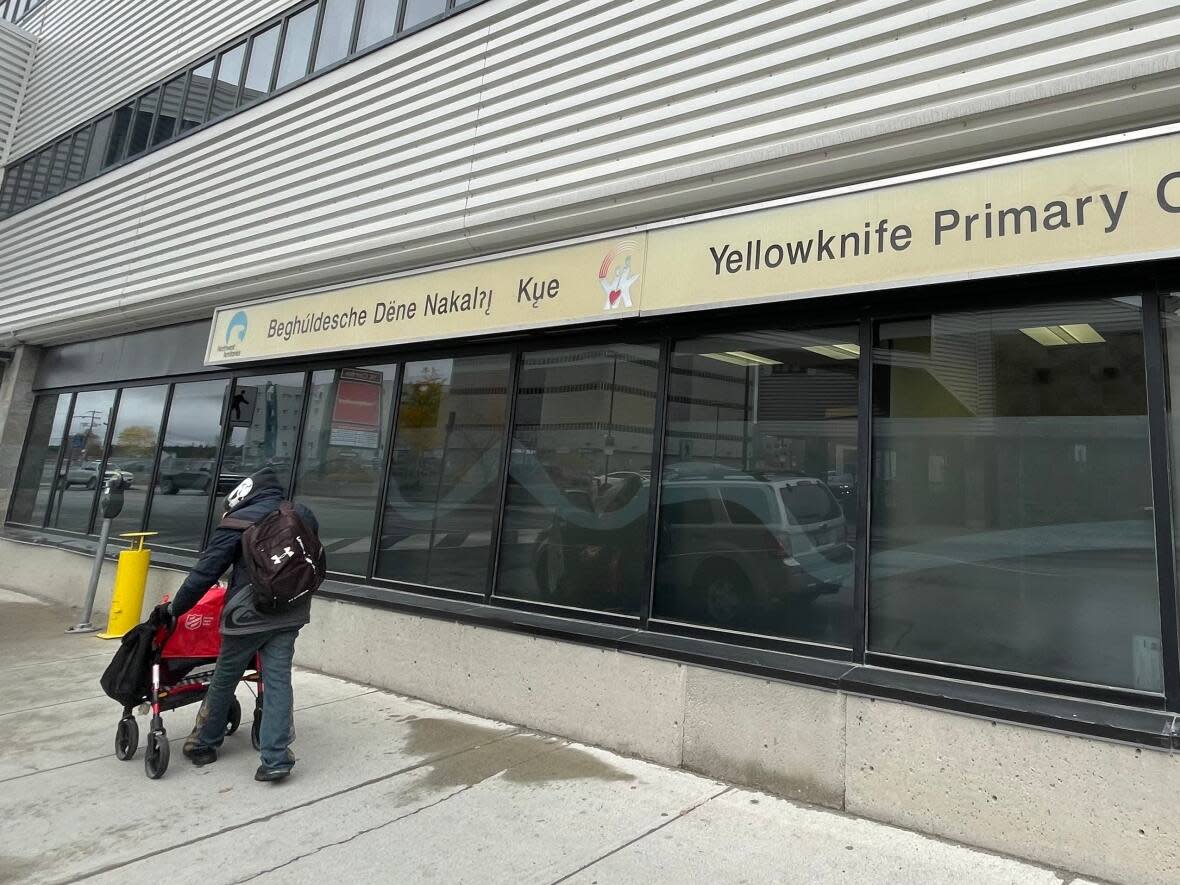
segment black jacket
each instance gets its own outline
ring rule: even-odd
[[[195,605],[209,588],[233,565],[220,632],[229,635],[256,633],[274,630],[297,629],[310,621],[310,595],[289,611],[273,615],[261,613],[254,607],[249,575],[245,563],[241,542],[243,530],[219,525],[214,531],[206,548],[171,603],[171,613],[178,618]],[[270,468],[265,468],[249,478],[250,488],[243,496],[241,492],[244,483],[228,495],[225,515],[254,524],[276,509],[285,498],[282,486]],[[318,532],[318,522],[311,510],[297,504],[300,515],[312,530]]]

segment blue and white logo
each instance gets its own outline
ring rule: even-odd
[[[247,334],[248,322],[246,311],[238,311],[232,318],[227,329],[225,342],[228,346],[234,338],[236,332],[236,341],[239,343],[243,342]]]

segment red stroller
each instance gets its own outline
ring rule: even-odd
[[[152,646],[150,693],[144,706],[149,702],[152,718],[145,749],[145,771],[149,778],[158,779],[167,771],[170,755],[170,747],[161,716],[162,712],[202,701],[207,693],[221,643],[219,626],[227,589],[215,584],[196,605],[178,620],[170,632],[165,626],[157,626]],[[134,757],[139,745],[139,729],[134,714],[135,705],[125,706],[116,730],[115,753],[117,758],[126,762]],[[255,707],[251,732],[251,744],[258,750],[263,700],[260,661],[256,655],[252,667],[243,677],[243,682],[255,684]],[[233,734],[241,724],[242,711],[240,702],[235,696],[227,718],[226,733]]]

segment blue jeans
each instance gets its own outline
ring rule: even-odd
[[[260,655],[264,704],[260,732],[260,752],[262,765],[272,768],[291,769],[295,760],[289,748],[295,736],[293,718],[292,664],[295,641],[299,631],[295,629],[243,635],[223,635],[221,650],[201,712],[202,720],[196,743],[199,747],[220,748],[225,736],[225,727],[236,687],[256,652]]]

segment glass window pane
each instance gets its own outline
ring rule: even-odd
[[[0,186],[0,215],[6,215],[13,211],[16,199],[17,177],[18,167],[14,166],[3,171],[3,180]]]
[[[402,30],[407,30],[429,19],[442,14],[446,9],[446,0],[408,0],[406,7],[405,17],[402,26]]]
[[[794,332],[764,331],[678,342],[672,354],[665,465],[662,487],[654,616],[665,619],[836,645],[851,645],[857,442],[858,352],[855,326]]]
[[[27,159],[13,169],[11,173],[14,179],[14,210],[22,209],[29,204],[33,178],[35,171],[36,157]]]
[[[285,490],[290,488],[290,472],[294,457],[302,411],[305,375],[299,373],[236,379],[230,404],[230,432],[218,484],[218,495],[227,493],[244,479],[266,466],[273,468]]]
[[[157,386],[125,389],[121,395],[106,470],[106,476],[114,476],[116,471],[129,486],[124,491],[124,508],[113,524],[119,527],[116,531],[138,531],[143,518],[159,435],[167,387]]]
[[[78,183],[83,179],[87,152],[91,136],[91,127],[87,127],[75,134],[72,140],[68,161],[65,184],[68,187]]]
[[[221,423],[228,385],[222,380],[179,384],[175,386],[160,458],[159,476],[151,507],[148,529],[159,533],[152,544],[194,550],[200,546],[206,522],[208,501],[214,485],[212,480],[221,436]]]
[[[133,105],[129,104],[115,110],[111,134],[107,147],[103,164],[104,169],[113,166],[123,159],[134,112]]]
[[[1112,298],[930,316],[879,326],[874,354],[874,462],[870,580],[870,648],[878,652],[1155,692],[1161,691],[1160,624],[1152,516],[1141,309],[1137,299]]]
[[[173,79],[164,87],[155,131],[152,137],[152,146],[158,145],[171,139],[177,130],[177,122],[182,114],[180,104],[183,99],[185,79],[183,75]]]
[[[53,158],[53,148],[48,148],[37,154],[30,169],[32,176],[29,183],[29,192],[28,199],[31,204],[44,200],[48,194],[49,188],[49,179]]]
[[[314,66],[314,70],[319,70],[328,65],[345,58],[348,54],[355,16],[357,0],[325,0],[325,8]]]
[[[182,132],[199,126],[205,123],[214,71],[214,60],[210,60],[192,71],[189,81],[188,90],[180,126]]]
[[[269,93],[271,80],[280,32],[280,25],[276,24],[252,38],[249,60],[242,97],[242,104],[247,104]]]
[[[102,479],[100,468],[113,411],[115,396],[115,390],[101,390],[77,394],[67,435],[65,452],[52,501],[48,527],[85,534],[88,530],[91,513]]]
[[[30,429],[19,475],[14,486],[11,519],[15,523],[40,526],[43,522],[53,485],[54,475],[61,447],[71,396],[54,394],[37,397],[30,420]]]
[[[509,361],[507,354],[450,360],[436,360],[406,364],[376,574],[382,578],[481,594],[486,591],[491,555],[491,538],[503,458]]]
[[[109,115],[100,119],[94,124],[92,140],[87,159],[84,178],[89,179],[97,175],[103,166],[112,127],[113,117]]]
[[[276,89],[294,82],[307,75],[310,51],[320,4],[316,3],[291,17],[288,21],[276,83]]]
[[[393,36],[396,30],[400,0],[363,0],[363,7],[357,49],[365,48]]]
[[[141,97],[137,107],[129,141],[128,157],[136,157],[146,150],[152,127],[159,104],[160,89],[156,89]]]
[[[397,366],[377,366],[364,368],[313,372],[296,489],[297,498],[313,510],[321,523],[320,537],[328,552],[331,571],[362,576],[366,575],[382,474],[385,467],[389,424],[397,390]]]
[[[66,175],[72,140],[68,137],[56,144],[51,151],[51,162],[48,187],[48,195],[59,193],[65,184]]]
[[[217,119],[231,112],[236,106],[237,98],[242,76],[246,45],[244,42],[222,54],[218,68],[212,101],[211,119]]]
[[[649,555],[647,518],[653,437],[658,350],[653,346],[623,345],[528,353],[522,359],[503,533],[497,595],[631,615],[637,614],[643,601]]]

